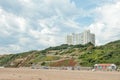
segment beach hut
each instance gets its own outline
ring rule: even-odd
[[[117,68],[115,64],[95,64],[94,67],[95,70],[116,70],[116,68]]]

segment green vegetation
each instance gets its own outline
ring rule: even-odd
[[[93,50],[92,48],[90,52],[85,52],[85,54],[79,56],[79,59],[82,59],[82,62],[80,62],[80,65],[87,66],[91,66],[95,64],[96,63],[115,63],[116,65],[120,65],[120,40],[117,41],[109,43],[104,46],[95,47]]]
[[[109,43],[105,45],[99,46],[94,47],[91,43],[89,43],[85,45],[69,45],[65,44],[58,46],[54,47],[50,47],[44,50],[38,51],[34,50],[36,51],[22,52],[24,53],[13,54],[0,56],[0,66],[13,67],[30,66],[33,64],[43,65],[52,66],[68,66],[72,64],[70,63],[74,63],[74,65],[88,66],[92,66],[97,63],[114,63],[119,66],[120,66],[120,40],[116,41]],[[69,62],[70,61],[72,62]]]

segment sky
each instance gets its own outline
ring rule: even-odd
[[[80,33],[88,29],[93,33],[96,35],[96,45],[103,45],[111,41],[117,40],[120,39],[120,0],[0,0],[0,54],[5,54],[18,53],[33,50],[41,50],[51,46],[55,46],[60,45],[65,43],[65,38],[66,34],[75,33]]]

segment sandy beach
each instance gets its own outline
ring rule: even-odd
[[[0,80],[120,80],[120,72],[104,72],[100,71],[102,72],[98,71],[93,72],[91,71],[83,71],[67,70],[53,70],[37,69],[21,68],[1,68],[0,71]]]

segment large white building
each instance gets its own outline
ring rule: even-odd
[[[66,36],[66,43],[70,45],[82,44],[86,44],[90,42],[95,45],[95,34],[91,33],[90,30],[87,30],[81,33],[76,33],[78,34],[73,33]]]

